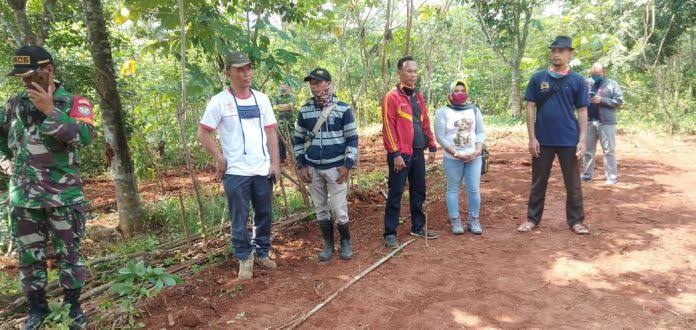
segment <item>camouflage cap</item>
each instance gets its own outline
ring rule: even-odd
[[[225,64],[226,68],[235,67],[242,67],[246,65],[251,63],[251,62],[248,57],[244,52],[235,51],[227,55],[225,59]]]

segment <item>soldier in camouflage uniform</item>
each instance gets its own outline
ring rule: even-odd
[[[19,276],[22,288],[29,302],[29,315],[24,329],[37,329],[48,312],[44,289],[47,283],[46,257],[49,234],[59,272],[60,284],[64,291],[64,303],[70,304],[71,329],[83,328],[87,323],[80,306],[79,297],[86,276],[84,262],[79,252],[80,240],[83,236],[88,204],[84,197],[82,180],[79,173],[77,149],[90,143],[94,135],[92,105],[87,99],[67,93],[60,83],[54,81],[54,64],[51,55],[44,49],[38,46],[22,46],[13,57],[14,70],[8,75],[21,78],[26,90],[12,97],[0,107],[0,153],[13,161],[13,172],[9,185],[9,200],[12,233],[19,249]]]
[[[294,121],[295,119],[294,112],[296,100],[295,96],[291,92],[291,87],[286,81],[280,85],[280,94],[273,99],[273,106],[276,113],[276,118],[279,125],[278,129],[279,137],[281,133],[290,143],[291,133],[294,129]],[[287,157],[285,144],[280,139],[279,144],[280,159],[283,164]]]

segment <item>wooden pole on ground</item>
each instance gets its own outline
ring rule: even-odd
[[[341,287],[319,304],[307,313],[297,318],[287,325],[282,327],[281,329],[294,329],[299,326],[311,316],[322,308],[339,295],[343,291],[359,280],[392,257],[402,249],[414,241],[416,239],[411,239],[398,247],[363,271]]]

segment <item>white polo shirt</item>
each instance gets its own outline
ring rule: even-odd
[[[265,132],[265,128],[276,126],[276,120],[269,97],[259,91],[251,90],[252,95],[245,99],[233,96],[229,87],[211,98],[201,119],[199,125],[205,129],[212,131],[219,129],[219,133],[223,154],[227,161],[227,167],[226,174],[245,176],[265,176],[270,174],[270,156],[267,146],[267,136]]]

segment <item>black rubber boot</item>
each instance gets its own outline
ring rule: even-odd
[[[28,316],[24,326],[24,330],[32,330],[39,329],[45,317],[48,315],[49,311],[47,302],[45,292],[42,288],[41,290],[33,291],[26,294],[29,305]]]
[[[318,254],[318,260],[323,262],[331,259],[333,253],[334,237],[333,225],[332,221],[328,220],[318,221],[321,230],[324,241],[324,247],[322,251]]]
[[[352,258],[353,254],[350,238],[348,223],[344,224],[338,224],[338,230],[340,235],[341,259],[348,260]]]
[[[86,329],[87,321],[86,317],[83,312],[79,299],[81,291],[81,289],[64,289],[64,297],[63,304],[70,304],[69,316],[72,321],[69,326],[70,330]]]

